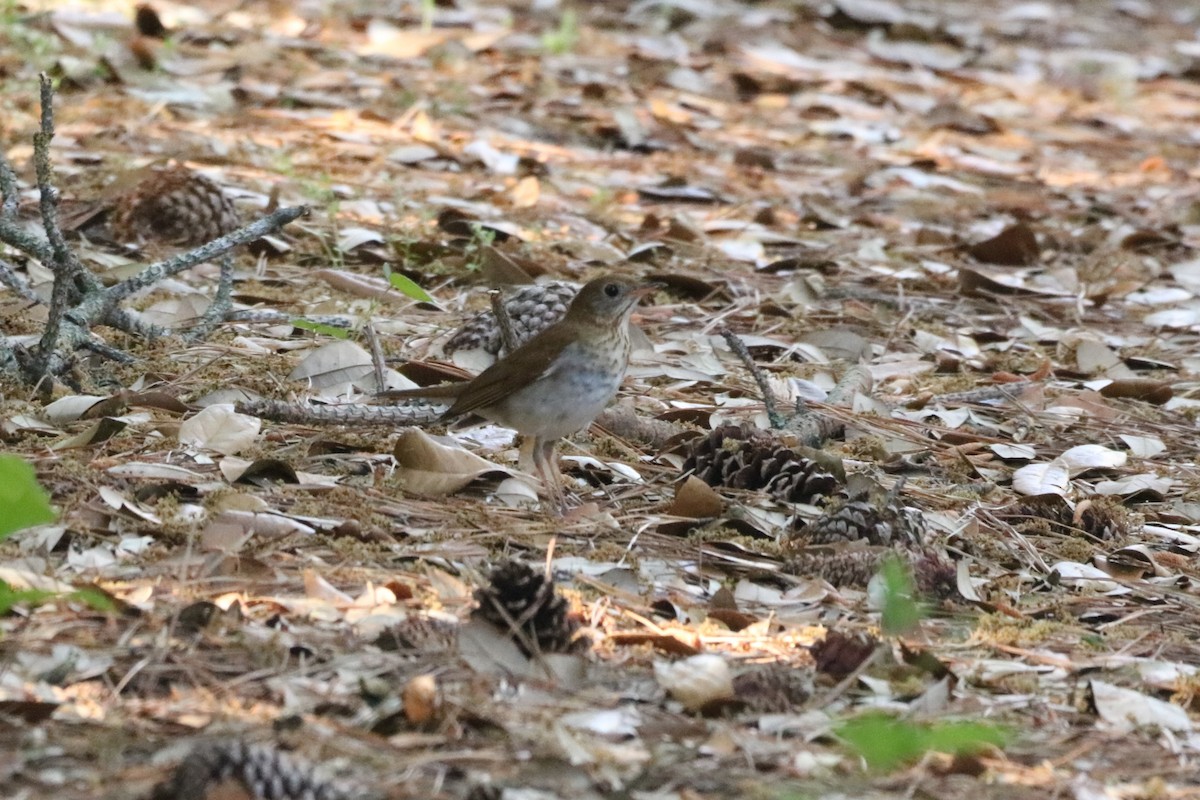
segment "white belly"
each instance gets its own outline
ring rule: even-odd
[[[497,423],[546,440],[552,440],[577,432],[591,423],[604,409],[616,394],[624,376],[623,367],[619,372],[585,367],[586,359],[575,360],[567,359],[564,364],[503,401],[483,411],[482,414]]]

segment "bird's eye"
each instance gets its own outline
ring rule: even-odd
[[[617,297],[620,292],[620,288],[618,284],[614,283],[609,283],[604,286],[604,292],[608,297],[613,298]]]

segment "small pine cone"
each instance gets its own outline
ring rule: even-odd
[[[771,664],[761,666],[740,674],[732,680],[736,699],[744,703],[747,708],[758,713],[786,713],[794,710],[808,700],[812,692],[812,678],[810,672],[782,664]]]
[[[286,754],[271,746],[235,742],[209,744],[198,747],[181,762],[169,779],[155,787],[151,800],[204,800],[211,789],[230,781],[239,782],[249,796],[262,800],[347,800],[363,796],[358,792],[320,778],[309,764]]]
[[[739,489],[762,490],[778,501],[792,503],[811,503],[834,493],[838,486],[838,479],[816,462],[798,455],[770,435],[749,425],[724,425],[703,436],[689,441],[683,466],[684,473],[692,473],[709,485]]]
[[[913,577],[917,590],[923,597],[944,600],[959,597],[956,565],[942,553],[926,546],[912,561]]]
[[[790,546],[805,546],[860,541],[870,545],[910,547],[923,542],[925,535],[925,524],[918,510],[901,505],[898,498],[890,495],[877,501],[862,499],[852,499],[800,527],[789,539]]]
[[[554,282],[521,287],[503,300],[503,305],[511,321],[518,343],[522,343],[563,317],[570,302],[578,291],[578,287],[569,284]],[[497,357],[504,348],[500,328],[492,309],[473,314],[459,327],[443,347],[443,352],[448,356],[459,350],[481,349]]]
[[[488,584],[476,590],[475,599],[479,605],[472,614],[472,618],[485,620],[503,631],[511,632],[513,640],[527,656],[533,655],[532,649],[542,653],[568,653],[577,652],[588,647],[588,640],[579,633],[579,623],[570,615],[568,602],[556,593],[554,582],[527,565],[514,561],[506,561],[495,567],[489,576]]]
[[[846,635],[836,630],[829,630],[824,639],[812,646],[811,652],[819,672],[838,678],[844,677],[854,672],[874,651],[879,641],[869,634]]]
[[[418,650],[423,653],[440,652],[451,649],[456,642],[458,626],[450,621],[421,615],[411,615],[396,624],[382,631],[375,641],[376,646],[386,652]]]
[[[1119,540],[1128,537],[1135,525],[1127,508],[1110,498],[1092,498],[1082,501],[1074,509],[1062,498],[1053,497],[1042,500],[1036,499],[1027,500],[1003,512],[1002,517],[1019,529],[1025,532],[1035,532],[1040,527],[1046,532],[1062,535],[1085,535],[1101,541]]]
[[[233,231],[241,225],[240,216],[235,206],[216,183],[204,176],[180,166],[175,166],[162,171],[153,172],[119,197],[111,215],[110,227],[117,240],[132,242],[151,240],[186,246],[199,245]]]
[[[834,549],[820,547],[802,550],[783,564],[788,574],[819,578],[838,588],[850,588],[863,589],[879,570],[886,554],[892,551],[879,548],[863,549]]]

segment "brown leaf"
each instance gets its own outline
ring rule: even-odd
[[[1027,266],[1037,262],[1040,255],[1037,239],[1031,228],[1022,221],[1007,227],[994,237],[971,246],[968,250],[969,254],[977,260],[985,263],[1009,266]]]
[[[1173,397],[1173,390],[1170,384],[1157,380],[1145,378],[1127,378],[1114,381],[1099,390],[1100,395],[1106,398],[1128,398],[1140,400],[1155,405],[1163,405]]]
[[[452,494],[462,489],[481,476],[494,473],[512,475],[509,471],[462,448],[441,444],[420,429],[410,428],[404,431],[396,443],[393,454],[398,464],[397,476],[405,489],[419,495],[440,496]]]
[[[694,519],[702,519],[715,517],[721,514],[724,508],[724,503],[720,496],[711,487],[695,476],[688,476],[677,490],[675,498],[668,512],[669,515]]]

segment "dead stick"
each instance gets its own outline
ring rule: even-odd
[[[755,363],[744,342],[739,336],[727,328],[721,330],[721,334],[732,350],[739,358],[750,372],[757,384],[763,400],[771,427],[778,430],[784,428],[787,423],[786,419],[779,413],[774,395],[771,389],[766,375],[759,366]]]
[[[372,323],[368,322],[364,329],[371,352],[377,391],[382,391],[386,388],[385,381],[385,359],[379,339]]]
[[[519,341],[510,316],[504,304],[502,293],[498,290],[490,293],[491,306],[499,327],[504,351],[511,352],[519,346]]]

